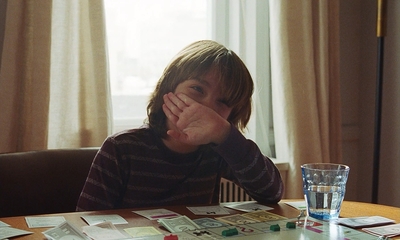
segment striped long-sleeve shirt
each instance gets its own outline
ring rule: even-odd
[[[278,170],[271,160],[262,155],[255,143],[245,138],[236,128],[232,127],[229,135],[225,142],[216,146],[209,145],[201,146],[197,151],[187,154],[176,153],[167,148],[153,130],[147,127],[123,131],[107,138],[98,152],[93,162],[85,184],[80,196],[77,207],[77,211],[125,208],[148,207],[174,205],[207,204],[219,202],[219,189],[221,177],[234,181],[239,185],[255,200],[266,203],[275,203],[281,199],[283,191],[283,184]]]

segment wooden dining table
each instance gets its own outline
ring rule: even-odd
[[[119,209],[117,210],[91,211],[83,212],[55,213],[51,214],[35,215],[35,217],[63,216],[66,220],[78,228],[89,225],[80,217],[84,215],[100,215],[117,214],[126,220],[129,224],[118,225],[114,226],[121,231],[126,228],[135,227],[153,226],[154,227],[164,234],[170,233],[165,229],[161,228],[158,222],[150,220],[133,212],[137,210],[145,210],[143,209]],[[400,223],[400,208],[378,204],[350,201],[343,201],[340,217],[345,217],[380,216],[392,219],[397,223]],[[0,221],[10,225],[11,227],[28,231],[33,232],[32,234],[16,237],[11,239],[46,239],[42,232],[50,228],[29,228],[26,221],[25,216],[1,217]],[[276,204],[268,204],[266,205],[274,209],[268,211],[287,218],[297,218],[300,212],[299,210],[287,204],[288,202],[301,201],[301,200],[286,199]],[[187,206],[167,206],[162,208],[184,215],[192,219],[200,218],[205,216],[196,215],[187,208]],[[226,207],[230,214],[241,214],[244,212]],[[393,239],[400,239],[399,237]]]

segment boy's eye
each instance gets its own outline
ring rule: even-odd
[[[221,98],[217,100],[219,101],[218,102],[227,106],[228,106],[228,102],[225,98]]]
[[[203,93],[203,89],[201,87],[197,86],[192,86],[191,88],[197,91],[198,92]]]
[[[219,102],[227,106],[228,106],[228,104],[226,100],[222,99],[220,100],[219,101]]]

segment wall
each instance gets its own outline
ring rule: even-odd
[[[381,158],[380,176],[379,201],[386,204],[400,206],[400,93],[400,31],[400,1],[396,0],[390,0],[388,3],[388,13],[387,36],[385,39],[384,82],[383,88],[382,129]]]
[[[2,58],[1,57],[2,55],[3,43],[4,39],[5,21],[5,14],[7,6],[7,0],[0,0],[0,67],[1,65]]]
[[[354,0],[350,1],[342,0],[340,4],[340,63],[341,71],[340,76],[341,80],[343,137],[343,161],[351,167],[346,200],[371,201],[372,189],[372,177],[374,134],[375,100],[377,52],[376,21],[377,1]],[[400,1],[394,0],[388,0],[388,16],[387,33],[385,39],[382,111],[380,169],[378,203],[396,206],[400,207],[400,180],[398,176],[400,172],[400,115],[400,67],[400,40],[399,31],[400,17],[398,13],[400,9]]]
[[[358,84],[358,74],[360,70],[359,57],[360,47],[359,49],[360,16],[360,12],[357,5],[359,4],[360,0],[356,0],[352,1],[340,1],[340,68],[341,90],[342,115],[343,157],[343,162],[351,167],[350,171],[345,199],[350,200],[357,200],[358,195],[356,190],[358,189],[357,185],[358,173],[358,152],[360,131],[358,126],[359,124],[359,120],[357,112],[359,101]]]

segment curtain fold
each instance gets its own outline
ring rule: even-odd
[[[45,149],[50,148],[66,148],[92,146],[99,146],[107,135],[111,133],[111,110],[106,53],[103,5],[102,1],[25,0],[8,0],[7,4],[4,40],[0,70],[0,152],[13,152]],[[68,21],[64,24],[60,24],[60,18]]]
[[[51,14],[51,1],[7,1],[6,19],[0,75],[0,152],[10,152],[44,148],[47,143],[48,102],[49,98],[47,94],[49,87],[50,37],[51,22],[49,17]]]
[[[271,74],[274,127],[276,142],[276,153],[277,159],[288,161],[290,165],[286,187],[286,198],[302,198],[303,194],[302,189],[301,164],[309,162],[341,162],[341,127],[339,74],[338,9],[338,1],[308,1],[272,0],[270,4],[270,33],[271,55]]]
[[[68,1],[58,0],[53,2],[51,57],[52,55],[51,79],[49,129],[49,148],[55,148],[99,146],[107,135],[111,133],[111,123],[112,119],[107,56],[104,12],[102,0],[82,0]]]

